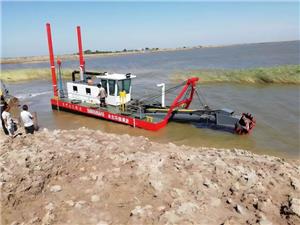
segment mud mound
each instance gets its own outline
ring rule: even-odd
[[[1,135],[0,144],[0,157],[1,213],[1,224],[93,224],[97,225],[112,224],[300,224],[300,163],[289,163],[275,157],[256,155],[243,150],[230,150],[199,148],[154,143],[143,137],[117,136],[83,128],[78,130],[66,131],[56,130],[52,132],[45,130],[29,136],[20,136],[11,141]]]

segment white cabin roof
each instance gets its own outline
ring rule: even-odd
[[[102,79],[107,79],[118,80],[122,80],[126,79],[131,78],[135,78],[137,76],[130,74],[130,77],[127,78],[126,75],[127,74],[122,74],[114,73],[110,74],[108,73],[104,76],[96,76],[97,78]]]

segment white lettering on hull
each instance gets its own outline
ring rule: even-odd
[[[86,111],[87,113],[101,117],[105,118],[122,123],[129,124],[129,120],[128,118],[113,114],[107,113],[107,117],[105,117],[105,113],[102,111],[97,110],[95,109],[87,108]],[[61,106],[67,108],[74,110],[83,112],[85,111],[83,107],[82,107],[65,102],[62,102]]]
[[[92,109],[88,108],[87,111],[87,113],[95,115],[102,117],[104,117],[104,112]]]
[[[127,118],[121,117],[117,115],[108,114],[108,118],[115,121],[123,123],[129,124],[129,119]]]
[[[67,108],[78,111],[82,111],[82,107],[77,105],[69,104],[71,103],[62,102],[60,106],[66,108]],[[58,106],[59,108],[59,105]]]

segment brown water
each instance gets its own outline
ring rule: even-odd
[[[40,126],[52,129],[75,129],[83,126],[94,129],[99,129],[106,132],[121,134],[128,134],[136,136],[143,135],[155,141],[167,143],[171,142],[182,145],[196,146],[204,146],[222,148],[240,148],[250,150],[256,153],[274,155],[284,157],[299,157],[299,120],[300,116],[299,103],[299,87],[295,86],[251,86],[224,84],[222,85],[199,85],[198,88],[202,93],[206,100],[212,106],[216,108],[220,108],[224,107],[236,110],[239,112],[251,112],[257,118],[257,125],[254,130],[250,135],[240,136],[225,132],[208,129],[201,129],[196,127],[192,124],[186,124],[171,122],[164,128],[156,132],[144,130],[93,118],[82,116],[60,111],[52,111],[49,100],[51,96],[51,90],[50,81],[34,81],[34,82],[18,84],[10,84],[9,88],[32,94],[16,94],[20,98],[22,103],[30,104],[30,110],[38,112]],[[143,85],[136,85],[136,89],[144,90]],[[194,107],[198,106],[195,99]],[[35,92],[40,89],[41,91]]]
[[[170,142],[193,146],[205,146],[221,148],[240,148],[250,150],[256,153],[273,155],[290,158],[300,157],[300,120],[300,93],[299,86],[287,85],[238,85],[230,84],[204,85],[200,83],[198,87],[210,106],[214,108],[227,108],[242,112],[250,112],[256,117],[257,125],[252,134],[245,136],[240,136],[220,131],[196,128],[193,124],[183,124],[172,122],[162,129],[156,132],[148,131],[110,122],[64,112],[52,111],[49,100],[52,94],[50,81],[38,80],[30,82],[8,85],[12,93],[21,99],[21,103],[29,104],[30,110],[38,113],[40,126],[52,129],[72,129],[84,126],[89,128],[102,130],[106,132],[122,134],[126,133],[137,136],[142,135],[159,142]],[[133,72],[138,76],[133,82],[133,97],[140,97],[155,91],[161,91],[155,85],[164,81],[168,87],[176,84],[170,82],[170,78],[175,71],[185,71],[189,69],[212,68],[243,68],[292,64],[299,64],[299,51],[300,41],[291,42],[264,44],[259,44],[208,49],[199,49],[188,51],[149,54],[98,58],[87,60],[87,64],[92,68],[111,68],[106,71],[127,72]],[[47,63],[34,64],[3,65],[6,69],[28,67],[47,67]],[[75,66],[78,62],[71,61],[64,63],[70,66]],[[197,107],[196,101],[192,106]]]

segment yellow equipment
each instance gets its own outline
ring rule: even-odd
[[[119,92],[120,100],[120,109],[123,113],[125,110],[126,96],[126,91],[121,91]]]

